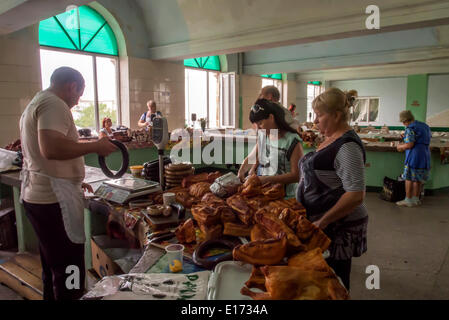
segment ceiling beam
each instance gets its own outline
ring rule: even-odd
[[[172,59],[176,60],[215,54],[228,54],[240,52],[306,43],[374,34],[449,24],[449,1],[433,1],[435,2],[381,10],[380,20],[381,26],[380,30],[367,30],[364,25],[367,15],[361,14],[335,17],[335,19],[307,21],[275,27],[266,27],[244,32],[226,34],[176,43],[168,45],[149,47],[149,58],[154,59]]]
[[[443,59],[438,59],[423,61],[406,62],[402,63],[357,67],[345,68],[307,72],[296,73],[296,80],[299,82],[315,80],[324,81],[347,80],[367,79],[378,78],[398,77],[407,76],[411,74],[440,74],[449,73],[449,58],[441,58]]]
[[[17,31],[26,27],[37,23],[48,18],[66,11],[67,7],[73,5],[81,6],[93,1],[89,0],[23,0],[21,1],[17,0],[15,1],[7,0],[8,6],[2,4],[0,15],[0,35],[8,34]]]
[[[391,63],[401,63],[409,61],[420,61],[432,59],[449,57],[449,46],[438,46],[434,47],[429,47],[414,49],[404,49],[346,55],[333,57],[313,58],[300,60],[258,64],[243,66],[243,72],[246,74],[282,73],[291,72],[308,72],[318,70],[322,70],[349,67],[376,65]]]

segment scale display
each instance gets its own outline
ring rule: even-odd
[[[162,190],[159,183],[157,182],[134,178],[123,178],[119,179],[104,181],[100,186],[95,192],[95,195],[106,200],[121,204],[126,202],[133,198],[145,195]]]
[[[151,181],[135,178],[120,178],[122,179],[118,179],[106,181],[104,183],[113,187],[114,187],[126,190],[133,192],[134,191],[140,191],[158,186],[160,184],[157,182]]]

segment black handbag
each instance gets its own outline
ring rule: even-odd
[[[405,181],[401,181],[389,178],[390,177],[384,177],[382,190],[380,194],[380,198],[387,201],[394,202],[400,201],[404,199],[406,194],[405,191]]]

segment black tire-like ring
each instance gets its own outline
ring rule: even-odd
[[[122,154],[122,165],[119,171],[115,174],[113,174],[107,166],[105,161],[105,157],[103,156],[98,156],[98,160],[102,171],[106,176],[113,179],[117,179],[122,177],[126,172],[128,168],[129,164],[129,154],[127,149],[125,145],[119,141],[117,140],[110,140],[110,142],[117,146],[120,150]]]
[[[225,239],[212,239],[203,242],[196,248],[192,256],[193,262],[197,265],[206,269],[211,270],[220,262],[225,261],[233,260],[232,249],[236,246],[235,242]],[[205,251],[210,248],[212,248],[216,245],[220,245],[231,249],[231,252],[228,253],[215,260],[209,260],[202,257]]]

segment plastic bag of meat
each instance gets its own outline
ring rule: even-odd
[[[240,180],[234,173],[230,172],[216,179],[214,183],[210,186],[210,191],[221,198],[228,197],[234,194],[238,191],[238,188],[241,184]]]

